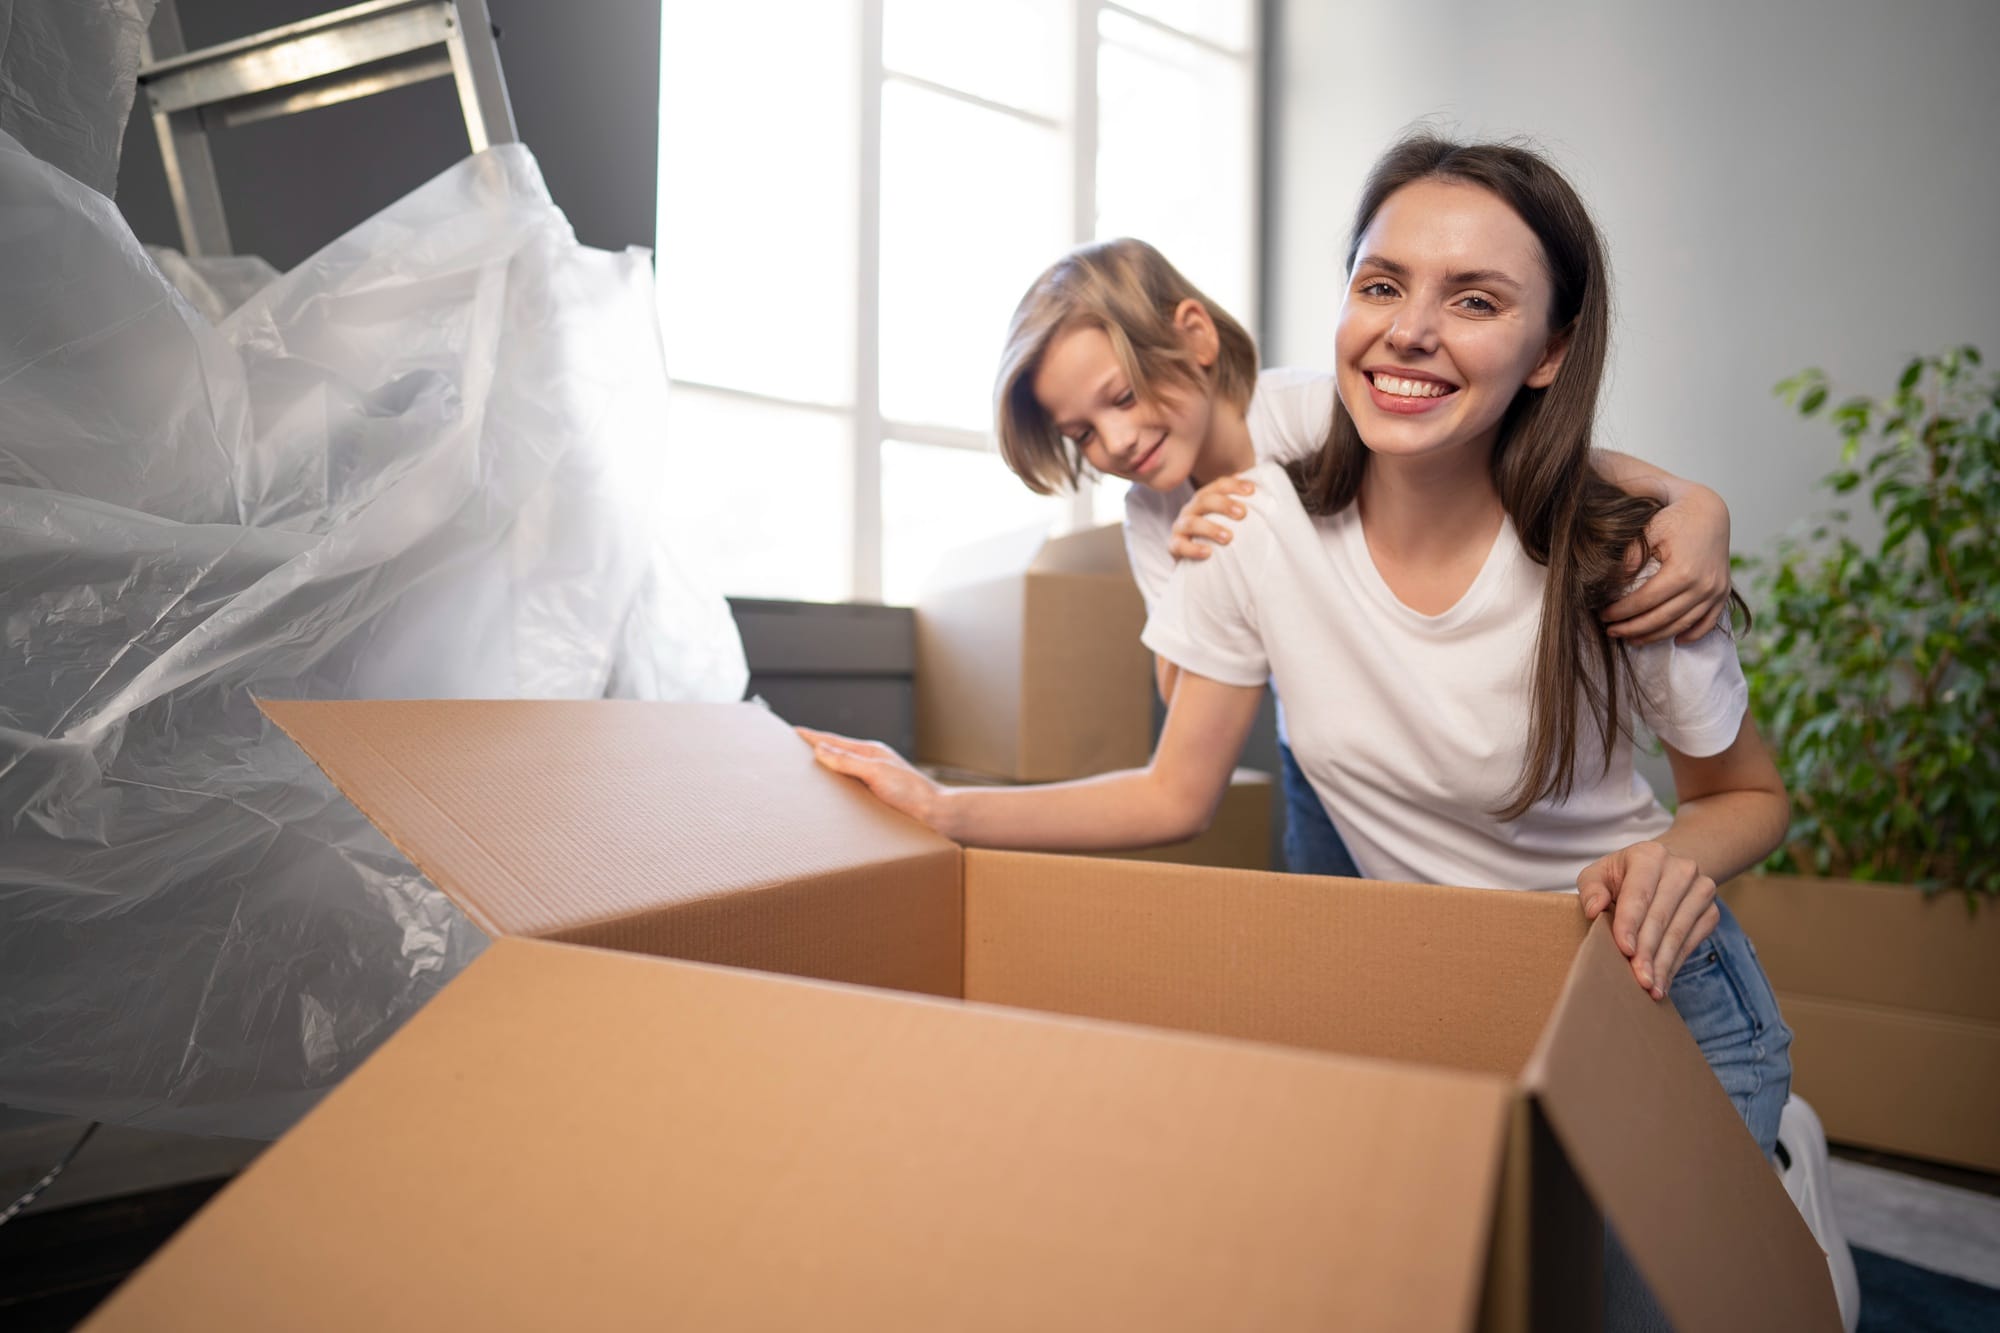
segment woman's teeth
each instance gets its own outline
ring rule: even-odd
[[[1425,398],[1440,397],[1451,391],[1451,387],[1440,383],[1398,378],[1377,373],[1371,381],[1379,391],[1395,396]]]

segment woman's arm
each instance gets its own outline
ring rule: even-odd
[[[1158,746],[1149,767],[1069,782],[1034,786],[946,788],[919,773],[887,747],[800,728],[823,766],[863,781],[878,798],[963,845],[1053,851],[1115,850],[1182,841],[1203,832],[1212,820],[1256,716],[1264,689],[1222,684],[1191,672],[1181,672]]]
[[[1627,493],[1658,500],[1663,506],[1647,527],[1647,538],[1662,568],[1647,583],[1603,610],[1601,615],[1611,635],[1644,644],[1672,637],[1689,643],[1709,632],[1728,613],[1730,516],[1722,497],[1709,488],[1674,476],[1630,455],[1600,449],[1592,456],[1602,475]]]
[[[1714,905],[1717,885],[1753,866],[1781,843],[1789,823],[1789,801],[1781,777],[1747,713],[1732,744],[1718,754],[1698,759],[1666,746],[1680,803],[1672,823],[1656,840],[1631,845],[1595,862],[1578,877],[1578,888],[1585,916],[1592,920],[1615,902],[1612,936],[1631,960],[1638,982],[1660,1000],[1687,956],[1710,934],[1719,918]]]

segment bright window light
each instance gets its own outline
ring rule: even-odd
[[[852,404],[855,384],[859,38],[855,4],[812,0],[767,0],[755,5],[668,3],[664,11],[657,270],[669,373],[676,379],[828,404]]]
[[[663,503],[659,521],[673,525],[713,568],[727,572],[726,591],[737,595],[836,602],[851,595],[848,558],[852,543],[851,507],[845,502],[852,485],[852,420],[848,414],[788,406],[677,384],[670,394],[667,418],[668,453],[681,484]]]
[[[1137,236],[1157,246],[1195,285],[1247,326],[1255,327],[1254,159],[1246,147],[1253,141],[1252,75],[1245,62],[1112,11],[1100,15],[1099,95],[1101,107],[1097,162],[1098,236]],[[1217,207],[1218,200],[1244,201],[1237,207]]]
[[[951,551],[1001,533],[1031,527],[1050,529],[1062,521],[1068,504],[1063,498],[1035,496],[1009,471],[996,453],[948,448],[890,440],[883,445],[884,601],[899,603],[914,601],[940,560]]]
[[[893,80],[884,88],[882,105],[881,404],[890,420],[942,424],[979,432],[989,427],[991,387],[1009,316],[1033,276],[1069,244],[1068,168],[1063,137],[1057,130]]]
[[[686,485],[661,501],[661,515],[707,549],[728,593],[776,598],[909,601],[951,549],[1022,526],[1073,527],[1122,517],[1124,483],[1086,484],[1079,496],[1035,497],[1000,463],[991,438],[991,388],[1010,312],[1032,279],[1070,246],[1097,236],[1136,235],[1153,242],[1219,303],[1254,328],[1256,278],[1256,24],[1251,0],[764,0],[756,5],[664,0],[657,267],[671,395],[665,452]]]

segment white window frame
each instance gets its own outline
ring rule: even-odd
[[[1246,233],[1262,251],[1265,5],[1251,0],[1249,46],[1241,52],[1110,0],[1070,0],[1073,17],[1072,79],[1067,121],[888,69],[883,56],[884,0],[859,0],[860,71],[856,326],[852,405],[836,405],[677,377],[675,382],[701,391],[759,403],[851,419],[853,457],[850,601],[880,603],[883,588],[882,451],[889,440],[979,452],[993,451],[991,431],[886,419],[881,411],[881,354],[882,112],[884,83],[893,80],[1035,125],[1067,133],[1071,171],[1071,246],[1095,239],[1100,15],[1108,11],[1245,66],[1251,99],[1249,157],[1253,187]],[[1092,482],[1074,490],[1060,531],[1088,527],[1097,523]],[[1248,296],[1233,313],[1250,328],[1258,327],[1261,283],[1254,280]],[[1252,273],[1261,273],[1261,254],[1252,254]]]

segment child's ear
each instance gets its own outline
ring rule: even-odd
[[[1212,369],[1220,358],[1220,340],[1213,319],[1203,303],[1192,298],[1182,300],[1174,311],[1173,324],[1199,364],[1205,369]]]
[[[1524,382],[1526,387],[1541,389],[1552,383],[1561,369],[1569,348],[1571,330],[1566,328],[1550,338],[1541,360],[1531,371]]]

